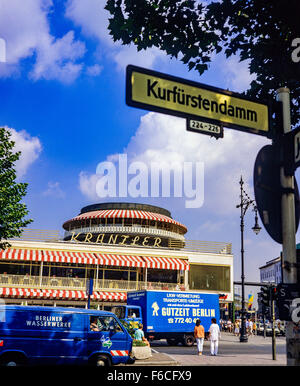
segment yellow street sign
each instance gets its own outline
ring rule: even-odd
[[[269,108],[268,104],[245,97],[239,94],[168,75],[130,65],[127,67],[126,94],[126,103],[131,106],[186,118],[195,119],[201,117],[201,120],[261,135],[269,136]]]

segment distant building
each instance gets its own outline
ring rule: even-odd
[[[277,284],[281,282],[282,282],[282,277],[281,260],[281,256],[278,257],[269,261],[263,266],[259,268],[260,270],[260,281],[263,282],[273,283]]]
[[[259,268],[260,270],[260,281],[263,283],[269,283],[278,284],[282,282],[282,259],[281,254],[280,256],[269,261],[263,266]],[[271,317],[270,313],[271,311],[269,307],[266,308],[266,307],[262,305],[261,299],[261,295],[259,293],[258,296],[258,312],[261,316],[265,315],[267,319]],[[275,311],[276,319],[278,315],[278,311],[276,305],[275,307]]]

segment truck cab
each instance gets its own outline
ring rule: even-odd
[[[121,306],[116,306],[112,308],[112,312],[118,317],[118,319],[127,323],[128,323],[129,327],[134,329],[138,329],[139,328],[139,324],[143,324],[141,308],[140,306],[123,305]]]

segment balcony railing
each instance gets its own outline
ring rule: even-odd
[[[87,278],[50,277],[30,276],[3,274],[0,277],[0,287],[13,287],[51,289],[78,290],[86,290]],[[170,283],[135,281],[119,280],[99,279],[94,281],[94,290],[123,291],[149,289],[158,290],[185,290],[184,286],[174,283]]]
[[[178,240],[170,239],[169,246],[167,247],[161,247],[159,248],[195,252],[202,253],[225,254],[232,254],[232,244],[227,242],[197,241],[199,240],[185,240],[183,247],[182,240]],[[69,243],[69,241],[62,241],[63,237],[59,231],[41,230],[29,229],[25,229],[22,234],[20,238],[16,238],[11,240],[37,241],[48,242],[56,242]],[[118,247],[128,247],[128,245],[122,245],[118,244]],[[90,243],[97,246],[101,244]],[[108,246],[112,246],[111,244],[107,244]],[[177,235],[179,237],[183,236]]]
[[[124,226],[108,225],[106,226],[98,226],[88,227],[76,228],[72,231],[65,231],[64,238],[71,237],[74,233],[76,234],[81,233],[85,234],[90,233],[103,233],[126,234],[137,234],[155,236],[164,237],[168,237],[182,241],[184,241],[184,236],[180,234],[170,231],[149,226],[142,226],[144,225],[136,226],[137,225],[131,226]]]

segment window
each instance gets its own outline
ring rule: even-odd
[[[230,292],[230,266],[221,266],[199,265],[195,265],[191,264],[189,274],[189,283],[190,289],[202,290],[219,291],[223,291]]]
[[[125,317],[125,308],[121,306],[119,307],[113,307],[112,312],[120,319],[124,319]]]
[[[131,308],[133,309],[129,308],[128,311],[128,317],[131,318],[138,318],[140,317],[139,313],[139,309]]]
[[[100,332],[107,331],[107,332],[113,330],[117,332],[123,332],[122,328],[115,318],[110,316],[104,317],[106,316],[97,317],[91,316],[90,319],[90,331]]]
[[[147,278],[149,282],[153,282],[170,283],[177,283],[177,270],[154,269],[153,269],[148,269],[148,273]]]

